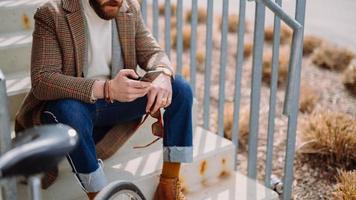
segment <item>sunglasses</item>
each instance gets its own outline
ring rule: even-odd
[[[164,128],[162,116],[160,109],[156,112],[151,114],[152,113],[147,113],[141,121],[135,128],[134,131],[135,131],[147,120],[148,116],[150,116],[158,120],[151,125],[152,133],[153,135],[159,137],[157,138],[151,142],[145,145],[139,146],[134,146],[133,148],[135,149],[144,148],[148,147],[156,142],[162,138],[163,138],[164,134]]]

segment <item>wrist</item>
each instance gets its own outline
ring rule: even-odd
[[[99,99],[103,99],[104,97],[104,87],[105,81],[99,80],[98,80],[94,82],[93,89],[92,93],[93,93],[94,98]]]
[[[158,67],[154,69],[157,70],[158,70],[162,72],[163,75],[164,73],[164,75],[169,77],[171,80],[172,83],[174,79],[174,76],[173,71],[169,68],[162,67]]]

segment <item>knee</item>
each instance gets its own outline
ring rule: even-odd
[[[71,99],[65,99],[61,100],[48,102],[43,111],[44,118],[49,119],[45,121],[51,121],[54,123],[62,123],[70,126],[74,128],[75,129],[81,129],[84,127],[91,127],[92,125],[92,115],[90,110],[85,103],[82,102],[77,100]]]
[[[192,104],[193,98],[193,92],[191,87],[189,83],[180,75],[176,75],[175,80],[174,80],[172,85],[173,99],[177,99],[177,98],[184,101],[189,104]]]

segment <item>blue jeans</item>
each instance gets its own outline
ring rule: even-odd
[[[105,133],[118,123],[136,119],[141,117],[146,114],[145,110],[147,102],[147,95],[130,102],[115,102],[112,104],[100,99],[94,104],[90,104],[72,99],[64,99],[47,102],[43,113],[41,116],[42,123],[46,124],[53,123],[62,123],[70,126],[78,132],[79,136],[79,145],[68,155],[68,159],[75,173],[84,175],[78,177],[84,189],[91,192],[90,190],[100,190],[97,185],[92,188],[85,188],[85,183],[83,186],[83,176],[89,174],[99,174],[104,172],[97,172],[100,167],[100,165],[96,156],[95,142],[104,136]],[[192,162],[192,104],[193,96],[192,91],[189,85],[181,76],[177,75],[175,79],[172,83],[172,101],[170,106],[166,108],[163,117],[164,124],[163,155],[164,161],[173,162]]]

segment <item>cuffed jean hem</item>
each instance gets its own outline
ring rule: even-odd
[[[172,146],[168,147],[163,147],[163,160],[166,162],[174,162],[185,163],[189,163],[193,162],[193,147],[175,146]]]
[[[102,167],[99,163],[99,166],[97,170],[88,174],[77,173],[80,183],[85,191],[86,192],[98,192],[102,190],[106,185],[107,187],[108,182]]]

